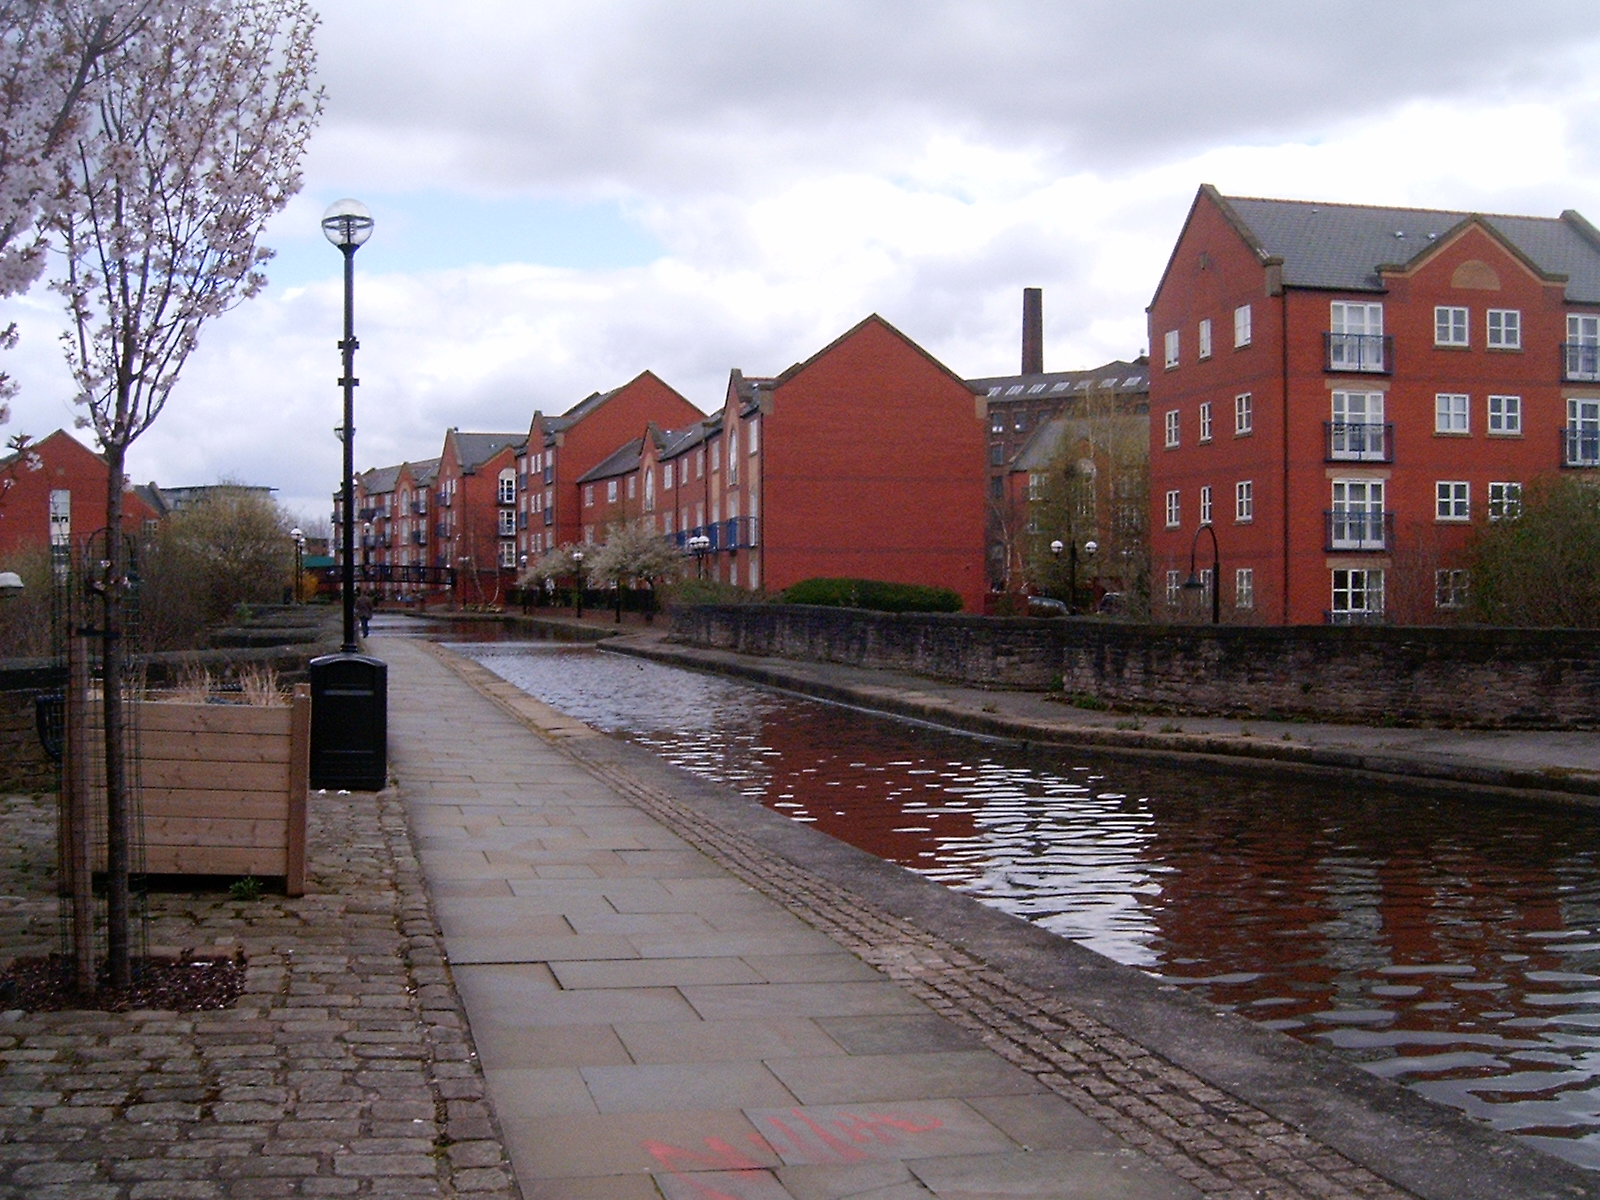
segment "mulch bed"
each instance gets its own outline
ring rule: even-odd
[[[59,955],[19,957],[0,975],[0,1009],[46,1012],[74,1009],[116,1012],[140,1009],[179,1011],[215,1010],[232,1006],[243,992],[247,966],[242,951],[230,958],[211,958],[198,955],[156,956],[135,959],[132,964],[133,986],[124,993],[110,989],[107,969],[102,965],[95,992],[84,993],[73,987],[71,962]]]

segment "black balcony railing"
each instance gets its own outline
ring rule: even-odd
[[[1382,609],[1376,610],[1346,610],[1324,611],[1325,624],[1336,625],[1379,625],[1387,623],[1387,615]]]
[[[1592,343],[1578,343],[1568,342],[1562,344],[1563,379],[1567,381],[1586,382],[1600,381],[1600,346]]]
[[[1325,551],[1384,551],[1392,546],[1393,513],[1362,508],[1354,509],[1337,509],[1325,512],[1326,534]]]
[[[1569,426],[1560,431],[1562,439],[1562,465],[1566,467],[1589,468],[1600,466],[1600,429]]]
[[[412,532],[411,541],[417,545],[426,545],[426,531],[422,529],[417,529]]]
[[[413,501],[411,505],[411,511],[413,515],[426,515],[428,510],[426,500],[419,499]]]
[[[550,507],[546,507],[543,511],[543,522],[547,527],[553,524],[554,509]]]
[[[1379,374],[1393,374],[1393,335],[1338,333],[1323,334],[1325,347],[1325,371]]]
[[[1332,422],[1325,422],[1326,438],[1326,461],[1393,462],[1393,423]]]

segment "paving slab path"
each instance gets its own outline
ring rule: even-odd
[[[1130,971],[903,873],[912,892],[895,900],[897,870],[747,803],[725,798],[530,698],[475,664],[422,642],[387,637],[392,758],[454,974],[516,1177],[527,1200],[808,1200],[1014,1197],[1091,1198],[1512,1197],[1596,1195],[1590,1177],[1299,1045],[1215,1013]],[[1021,978],[1040,953],[1083,992]],[[1120,1012],[1166,1047],[1158,1052],[1118,1027]]]

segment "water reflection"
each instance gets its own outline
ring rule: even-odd
[[[1600,1168],[1600,874],[1595,857],[1600,817],[1581,811],[1464,804],[1333,787],[1129,766],[1082,755],[1063,760],[587,649],[500,645],[461,647],[499,674],[566,713],[648,746],[670,761],[881,856],[1306,1040],[1329,1044],[1370,1068],[1588,1167]]]

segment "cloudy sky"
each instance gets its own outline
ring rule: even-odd
[[[968,378],[1017,369],[1021,288],[1044,287],[1046,368],[1070,369],[1145,350],[1144,310],[1198,184],[1210,181],[1227,193],[1552,215],[1571,207],[1600,222],[1600,35],[1588,3],[1411,0],[1180,3],[1129,0],[323,0],[319,50],[327,113],[309,152],[304,193],[271,225],[268,291],[208,327],[163,416],[130,452],[131,475],[174,485],[234,478],[273,486],[299,516],[324,516],[338,477],[340,259],[316,224],[327,203],[350,194],[374,210],[377,232],[357,256],[357,467],[437,455],[444,428],[523,431],[534,408],[557,413],[650,367],[703,409],[718,404],[729,368],[773,374],[876,310]],[[23,385],[10,429],[40,435],[73,422],[53,296],[42,288],[8,306],[25,336],[7,364]]]

